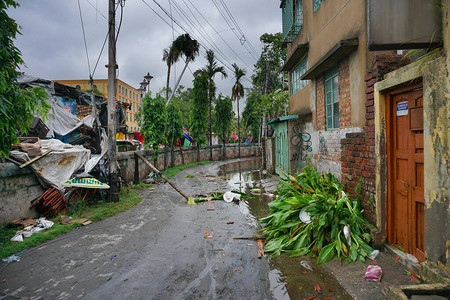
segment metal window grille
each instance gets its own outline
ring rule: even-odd
[[[284,0],[281,5],[282,11],[283,37],[283,42],[288,43],[292,42],[297,36],[302,29],[303,25],[303,13],[302,0]]]
[[[325,99],[326,125],[326,129],[339,129],[339,92],[338,71],[337,67],[334,67],[328,71],[325,75]]]
[[[324,0],[313,0],[313,12],[315,13],[318,9],[323,1]]]

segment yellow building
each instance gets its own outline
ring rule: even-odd
[[[138,112],[138,108],[142,106],[142,100],[139,91],[135,88],[117,78],[117,84],[116,97],[119,102],[127,103],[130,107],[125,112],[125,116],[126,124],[128,129],[127,130],[130,134],[130,138],[134,139],[132,133],[140,131],[140,127],[136,121],[136,113]],[[59,83],[69,86],[74,87],[82,91],[91,90],[90,84],[88,79],[82,79],[80,80],[53,80]],[[108,96],[108,79],[95,79],[94,82],[94,88],[101,92],[107,99]]]

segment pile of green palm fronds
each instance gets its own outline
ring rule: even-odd
[[[331,173],[321,174],[312,166],[306,166],[302,171],[294,176],[290,175],[285,180],[281,180],[276,193],[277,199],[269,203],[271,214],[259,221],[264,225],[263,232],[267,235],[266,240],[265,251],[277,255],[285,253],[295,256],[310,255],[314,256],[318,255],[318,264],[329,261],[337,255],[337,259],[349,262],[358,260],[365,261],[365,257],[374,250],[367,244],[370,240],[369,223],[362,217],[362,210],[358,199],[352,201],[343,191],[343,187]],[[310,220],[301,221],[299,215],[303,209],[307,212]]]

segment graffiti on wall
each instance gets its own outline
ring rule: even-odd
[[[291,161],[298,162],[298,168],[301,168],[305,166],[308,155],[308,152],[312,152],[312,147],[311,134],[303,132],[300,125],[297,124],[293,126],[293,132],[291,137],[290,142],[293,147],[292,156]]]
[[[328,155],[328,151],[327,144],[325,138],[319,130],[319,153],[323,155]]]

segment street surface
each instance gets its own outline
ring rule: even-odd
[[[0,299],[17,299],[24,296],[33,299],[289,299],[287,289],[292,298],[302,299],[305,295],[316,296],[322,300],[325,294],[319,295],[311,288],[297,281],[296,276],[315,276],[303,275],[304,270],[296,260],[295,265],[289,268],[291,261],[285,259],[283,264],[293,276],[287,278],[268,257],[258,258],[257,240],[237,240],[232,237],[253,237],[257,232],[254,220],[246,206],[214,200],[215,210],[207,211],[207,204],[187,205],[182,197],[167,184],[161,184],[139,192],[144,198],[142,202],[128,211],[107,219],[82,227],[54,240],[25,252],[20,261],[7,265],[0,261]],[[220,162],[188,169],[175,176],[172,180],[188,195],[204,194],[210,192],[231,190],[225,175],[219,176],[219,167],[226,162]],[[331,277],[327,281],[335,294],[340,288]],[[270,178],[264,181],[273,188],[277,180]],[[340,296],[332,299],[348,299],[346,292],[339,292]],[[205,232],[213,233],[212,238],[205,238]],[[283,278],[291,284],[286,289]],[[186,174],[193,174],[195,178],[185,178]],[[321,279],[325,275],[316,272]]]

